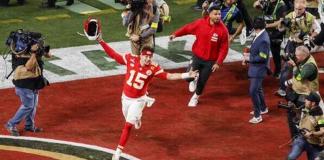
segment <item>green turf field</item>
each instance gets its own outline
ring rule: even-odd
[[[90,44],[96,43],[87,39],[78,35],[77,32],[82,32],[82,23],[89,15],[86,15],[73,12],[63,7],[52,9],[44,8],[40,7],[43,0],[27,0],[27,4],[20,6],[16,5],[14,0],[11,0],[11,5],[8,7],[0,7],[0,51],[7,47],[3,44],[10,32],[20,28],[43,33],[47,38],[46,42],[52,46],[52,48],[60,48],[64,47],[85,45]],[[90,15],[100,18],[102,22],[103,34],[106,41],[117,41],[126,40],[125,34],[126,28],[121,25],[121,18],[120,16],[121,10],[117,10],[98,0],[78,0],[87,6],[100,10],[102,11],[91,14]],[[195,4],[195,0],[166,0],[170,7],[170,11],[172,18],[171,24],[164,26],[164,31],[156,36],[168,35],[177,28],[201,16],[201,12],[193,11],[190,7]],[[246,6],[251,6],[252,0],[244,2],[249,4]],[[75,7],[76,3],[70,7]]]

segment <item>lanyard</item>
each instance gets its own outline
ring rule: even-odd
[[[223,22],[227,24],[228,22],[227,21],[231,18],[236,7],[236,6],[234,3],[226,14],[224,18]]]

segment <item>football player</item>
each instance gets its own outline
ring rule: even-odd
[[[161,79],[171,80],[175,80],[191,78],[195,78],[199,71],[192,71],[185,73],[169,73],[164,71],[159,65],[152,61],[153,52],[153,48],[149,47],[143,47],[141,51],[140,55],[134,55],[130,53],[123,55],[117,53],[104,41],[100,35],[97,40],[103,48],[108,56],[114,59],[118,64],[126,65],[127,71],[125,77],[123,90],[122,97],[122,110],[124,117],[126,121],[122,132],[118,146],[113,157],[113,160],[118,160],[124,148],[133,126],[137,129],[139,129],[141,125],[142,112],[145,106],[150,107],[156,99],[151,98],[146,95],[148,86],[151,81],[153,77],[157,77]]]

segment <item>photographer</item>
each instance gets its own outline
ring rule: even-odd
[[[287,160],[294,160],[298,158],[302,153],[304,151],[308,152],[307,153],[308,160],[314,160],[316,156],[320,153],[319,152],[323,150],[324,122],[323,112],[321,108],[319,107],[320,97],[316,92],[311,92],[306,96],[305,101],[305,107],[302,112],[301,119],[299,125],[300,134],[295,138],[293,142],[291,151],[288,156]]]
[[[287,11],[286,6],[282,0],[258,0],[254,2],[254,7],[263,11],[263,15],[266,21],[266,30],[269,34],[271,43],[271,52],[273,57],[273,61],[275,65],[275,68],[273,74],[274,77],[279,77],[281,69],[281,57],[280,55],[281,47],[280,47],[283,40],[284,34],[284,32],[280,32],[277,28],[279,21],[279,19],[285,17]]]
[[[126,36],[130,38],[131,44],[132,53],[138,55],[140,54],[140,50],[141,50],[143,46],[147,46],[154,47],[153,42],[154,34],[155,34],[158,27],[159,17],[160,19],[160,13],[156,3],[154,0],[132,0],[130,4],[129,5],[129,10],[124,11],[122,14],[123,21],[123,25],[128,27],[127,30]]]
[[[312,91],[317,92],[319,91],[318,70],[316,62],[314,58],[310,54],[310,52],[307,47],[303,46],[300,46],[296,48],[296,54],[295,52],[296,57],[294,61],[292,60],[288,61],[288,62],[292,67],[293,65],[293,78],[289,80],[286,81],[285,84],[287,87],[291,87],[291,91],[287,94],[286,98],[287,98],[292,102],[299,108],[300,107],[300,103],[304,103],[305,97]],[[288,122],[291,134],[292,138],[293,137],[297,134],[297,130],[295,126],[295,122],[293,122],[293,119],[300,119],[299,115],[296,115],[294,112],[288,111]]]
[[[287,62],[292,58],[290,57],[295,57],[294,55],[296,47],[303,45],[310,47],[310,39],[312,39],[319,33],[320,29],[319,25],[316,21],[314,16],[306,11],[305,12],[306,6],[306,0],[295,0],[294,5],[294,11],[289,13],[285,18],[280,19],[279,27],[279,31],[285,30],[289,37],[287,44],[285,48],[285,53],[286,54],[282,55],[285,62],[280,76],[280,87],[277,93],[281,96],[286,96],[286,88],[284,83],[288,78],[290,74],[291,76],[292,69]]]
[[[16,95],[20,98],[21,104],[15,115],[9,120],[5,126],[6,128],[12,136],[19,136],[19,132],[16,126],[25,118],[25,126],[24,130],[32,132],[38,132],[42,131],[42,128],[37,128],[35,125],[35,118],[38,102],[39,90],[43,88],[48,85],[48,81],[43,77],[43,63],[42,57],[44,56],[49,58],[51,55],[49,52],[49,46],[45,47],[40,33],[28,32],[20,30],[16,32],[12,32],[9,37],[6,44],[10,46],[12,53],[12,64],[14,76],[13,77],[13,84],[15,85],[15,89]]]

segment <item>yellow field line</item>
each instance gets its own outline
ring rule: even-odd
[[[97,11],[93,12],[94,11],[86,12],[81,12],[81,14],[90,15],[100,15],[114,13],[118,12],[114,9],[104,9],[106,10],[102,10],[98,12]]]
[[[57,14],[59,15],[55,15],[43,16],[35,17],[35,19],[42,21],[53,19],[60,19],[67,18],[71,18],[71,16],[67,14]]]
[[[24,21],[20,19],[8,19],[6,20],[0,20],[0,24],[4,24],[13,23],[20,23]]]
[[[177,0],[173,2],[178,5],[187,4],[196,3],[197,0]]]
[[[0,145],[0,150],[15,151],[20,152],[27,153],[35,155],[47,157],[59,160],[87,160],[85,159],[74,156],[64,154],[60,153],[51,152],[37,149],[33,149],[21,147],[10,146]]]

